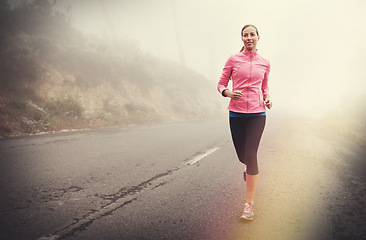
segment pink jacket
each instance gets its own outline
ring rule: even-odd
[[[224,90],[228,89],[228,83],[231,77],[233,91],[239,90],[242,91],[243,95],[239,100],[235,100],[231,99],[228,108],[230,111],[242,113],[257,113],[266,111],[263,96],[269,93],[268,82],[268,77],[270,70],[270,62],[262,57],[257,52],[249,52],[245,50],[237,54],[232,55],[227,61],[225,65],[217,87],[219,92],[222,94]]]

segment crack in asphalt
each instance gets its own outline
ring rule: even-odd
[[[136,200],[137,200],[137,198],[133,198],[133,199],[124,202],[120,205],[106,212],[88,220],[88,221],[83,222],[75,227],[73,229],[72,227],[77,224],[72,224],[65,228],[66,229],[70,228],[71,226],[71,231],[68,231],[59,236],[59,235],[55,235],[53,236],[58,236],[55,240],[58,240],[63,239],[67,237],[73,236],[76,232],[82,231],[84,230],[96,220],[97,220],[106,216],[108,216],[118,209],[123,207],[128,204]],[[76,223],[78,223],[83,219],[81,219]],[[95,214],[90,214],[90,216],[94,215]]]
[[[139,193],[150,185],[153,185],[150,183],[155,180],[171,174],[175,171],[179,170],[179,168],[175,169],[166,171],[166,172],[159,174],[156,175],[150,179],[143,182],[136,186],[135,186],[128,188],[125,187],[120,189],[117,193],[111,194],[100,195],[96,194],[95,196],[102,198],[104,200],[110,201],[109,203],[104,206],[107,206],[114,203],[118,201],[119,199],[124,198],[129,195],[133,195]],[[157,184],[159,185],[153,187],[152,189],[153,189],[161,185],[161,183]]]
[[[43,200],[52,200],[60,198],[62,196],[67,193],[73,193],[78,192],[83,190],[83,188],[76,186],[71,186],[67,188],[53,189],[48,189],[42,190],[39,192],[46,194],[40,198]]]
[[[96,196],[100,197],[101,199],[109,201],[109,203],[105,204],[98,210],[92,209],[81,217],[79,218],[75,218],[73,222],[67,226],[57,231],[53,235],[43,236],[37,240],[58,240],[66,238],[72,236],[77,232],[84,230],[96,220],[112,214],[117,210],[134,201],[137,200],[136,194],[138,194],[147,189],[153,190],[165,184],[166,181],[162,182],[158,180],[164,177],[169,175],[182,168],[176,168],[174,169],[168,170],[164,173],[158,174],[151,178],[143,182],[138,185],[127,188],[122,188],[117,192],[113,194],[100,195],[96,194]]]
[[[115,193],[111,194],[102,194],[104,195],[95,194],[95,196],[109,202],[100,207],[100,209],[96,210],[91,208],[89,212],[78,218],[75,218],[73,222],[67,226],[61,229],[54,232],[54,234],[41,237],[36,240],[60,240],[72,236],[77,232],[83,231],[95,221],[104,217],[108,216],[112,214],[117,210],[138,199],[136,195],[146,190],[153,190],[162,186],[168,182],[161,179],[172,174],[177,171],[190,165],[185,164],[180,167],[177,167],[156,175],[149,179],[135,186],[129,187],[124,187]],[[66,193],[67,190],[76,192],[82,190],[82,188],[73,186],[66,189],[59,189],[65,191],[60,191]],[[198,155],[202,155],[204,153],[198,152],[190,158],[193,159]],[[206,152],[210,152],[203,157],[205,157],[212,153],[212,148]],[[218,149],[216,146],[214,149]],[[184,161],[191,160],[188,159]]]

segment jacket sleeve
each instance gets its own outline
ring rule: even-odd
[[[266,70],[262,84],[262,90],[263,96],[267,94],[269,94],[268,79],[269,74],[270,70],[270,63],[268,60],[268,63],[267,70]]]
[[[227,88],[228,90],[228,83],[230,79],[233,67],[232,60],[232,55],[226,62],[222,72],[222,74],[218,83],[217,89],[224,97],[223,93]]]

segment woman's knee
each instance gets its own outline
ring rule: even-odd
[[[254,153],[256,154],[252,153],[254,154],[247,154],[245,160],[247,167],[247,173],[251,175],[257,175],[258,173],[257,155],[258,154]]]

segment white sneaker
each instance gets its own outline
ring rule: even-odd
[[[245,205],[243,213],[241,217],[239,218],[247,220],[252,220],[254,215],[254,206],[248,203],[245,203]]]

